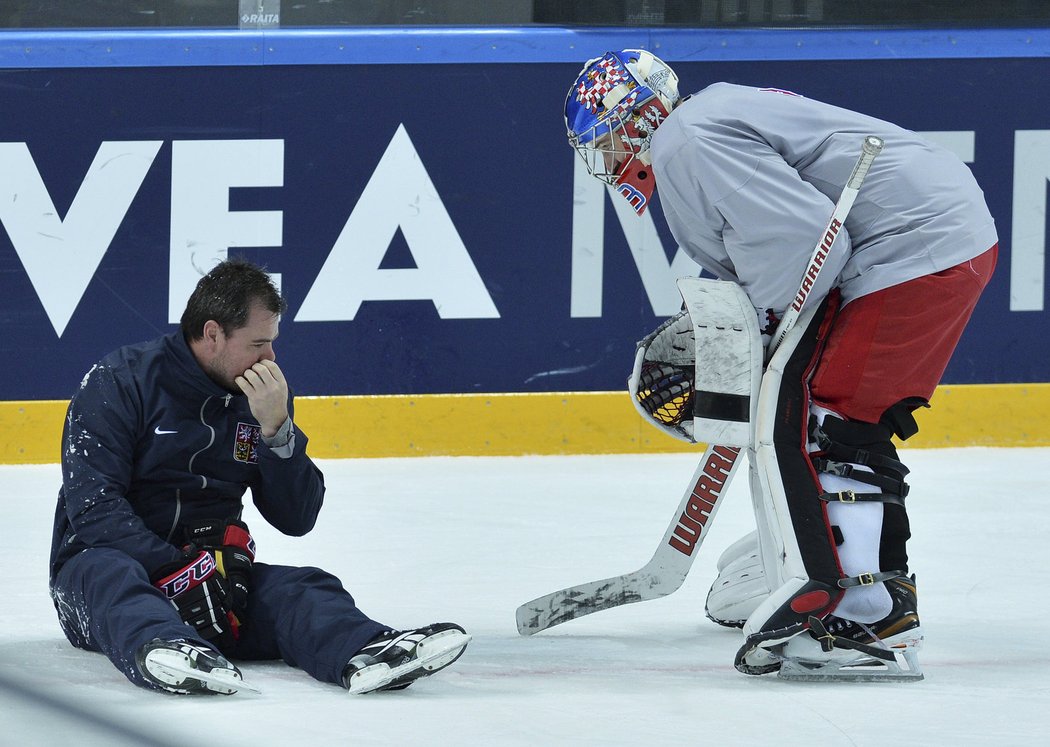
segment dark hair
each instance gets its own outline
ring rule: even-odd
[[[218,264],[198,282],[186,305],[180,324],[184,338],[188,341],[202,339],[205,322],[212,320],[218,322],[226,335],[246,325],[252,305],[256,302],[275,314],[283,313],[288,306],[271,279],[263,269],[242,258],[232,258]]]

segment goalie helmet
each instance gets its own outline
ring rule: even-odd
[[[639,215],[645,211],[655,188],[649,152],[651,136],[680,100],[677,74],[654,54],[641,50],[629,49],[618,52],[610,52],[587,62],[567,95],[565,107],[565,119],[570,143],[584,161],[590,174],[613,186],[624,196]]]

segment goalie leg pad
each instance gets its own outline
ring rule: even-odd
[[[819,344],[833,314],[827,301],[805,312],[783,341],[768,365],[762,381],[754,432],[757,499],[754,505],[758,527],[765,526],[774,551],[765,554],[777,559],[777,566],[765,569],[775,590],[768,603],[773,604],[781,587],[787,586],[805,594],[811,578],[829,589],[822,606],[833,607],[840,595],[835,593],[835,581],[839,578],[838,564],[826,519],[818,480],[807,455],[808,393],[805,385],[819,350]],[[815,596],[806,603],[798,605],[790,624],[802,624],[820,608],[814,606]],[[748,621],[749,633],[758,633],[765,626],[754,624],[761,611],[771,614],[776,611],[764,603]],[[786,618],[776,627],[790,626]],[[789,595],[781,604],[791,601]]]
[[[833,318],[836,304],[834,295],[818,306],[803,312],[796,326],[788,333],[767,366],[761,385],[754,435],[756,470],[761,488],[761,500],[756,502],[756,520],[761,528],[765,524],[772,549],[765,549],[766,556],[774,558],[774,566],[765,569],[774,590],[744,624],[745,642],[736,656],[736,669],[747,674],[763,674],[780,669],[780,659],[775,653],[784,642],[808,629],[810,618],[820,619],[834,610],[845,591],[836,584],[841,576],[832,533],[826,514],[820,483],[807,452],[809,408],[807,384]]]
[[[831,670],[863,666],[866,678],[914,675],[917,670],[914,641],[919,639],[917,616],[902,601],[900,610],[883,583],[903,576],[903,568],[885,570],[881,539],[885,507],[891,505],[902,510],[907,487],[902,478],[908,473],[892,449],[889,428],[876,424],[847,422],[817,408],[812,418],[807,384],[834,311],[815,313],[802,333],[789,335],[767,369],[763,382],[756,425],[756,450],[767,522],[783,548],[780,585],[744,624],[745,644],[737,655],[737,669],[750,675],[778,671],[786,661],[797,675],[797,664],[807,672],[820,669],[824,676],[841,676]],[[826,628],[842,629],[871,622],[879,634],[858,638],[827,633]],[[886,639],[899,632],[909,639],[900,645],[908,654],[886,654]],[[870,667],[891,659],[880,674]]]
[[[757,532],[751,532],[728,548],[718,560],[719,573],[708,594],[705,606],[705,612],[708,618],[719,625],[740,628],[757,607],[770,593],[764,570],[758,542]]]
[[[812,435],[821,454],[813,460],[818,466],[829,518],[838,543],[837,551],[846,579],[840,580],[840,586],[852,579],[885,577],[887,572],[867,573],[868,568],[902,568],[900,578],[849,586],[833,615],[811,620],[808,633],[786,641],[775,654],[782,660],[779,677],[792,680],[819,681],[891,681],[912,682],[924,679],[918,657],[923,641],[923,632],[917,615],[915,580],[902,577],[907,568],[905,545],[908,535],[904,500],[909,491],[904,479],[909,470],[899,461],[890,437],[892,432],[904,437],[914,432],[913,403],[902,402],[888,411],[878,425],[845,420],[822,408],[813,406]]]
[[[750,489],[757,529],[737,542],[725,551],[718,561],[719,574],[710,590],[705,608],[707,617],[718,624],[730,627],[742,627],[744,622],[782,581],[781,571],[782,543],[770,524],[771,512],[766,510],[766,498],[756,466],[756,456],[754,450],[748,450]]]
[[[716,569],[720,572],[728,566],[736,563],[740,560],[750,555],[757,555],[758,551],[758,542],[757,531],[751,531],[733,543],[721,553],[716,563]]]
[[[904,480],[909,471],[899,460],[891,439],[892,431],[887,425],[847,421],[823,408],[814,405],[810,431],[818,451],[812,460],[820,473],[821,484],[825,491],[821,498],[828,503],[828,516],[835,533],[842,570],[847,578],[863,579],[882,569],[904,576],[907,572],[906,538],[907,515],[903,504],[910,488]],[[876,622],[890,614],[892,605],[890,595],[882,582],[850,585],[835,614],[856,622]],[[906,528],[903,533],[894,529],[902,525]]]

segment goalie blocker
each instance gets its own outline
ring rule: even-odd
[[[709,443],[738,447],[749,446],[762,371],[763,351],[757,315],[744,290],[734,283],[691,277],[678,279],[678,286],[684,300],[684,308],[638,343],[634,366],[627,384],[633,403],[646,420],[675,438],[691,443]]]

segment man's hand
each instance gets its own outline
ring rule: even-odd
[[[262,427],[262,437],[272,437],[289,417],[287,406],[288,388],[284,375],[274,361],[262,360],[245,371],[242,375],[235,378],[235,382],[248,399],[250,410]]]
[[[191,554],[199,550],[208,551],[214,557],[217,573],[226,579],[229,595],[229,607],[234,616],[232,622],[236,623],[235,632],[246,620],[248,600],[251,587],[252,568],[255,557],[255,544],[246,524],[236,519],[223,520],[205,520],[189,522],[185,530],[185,538],[189,545],[183,549]]]

